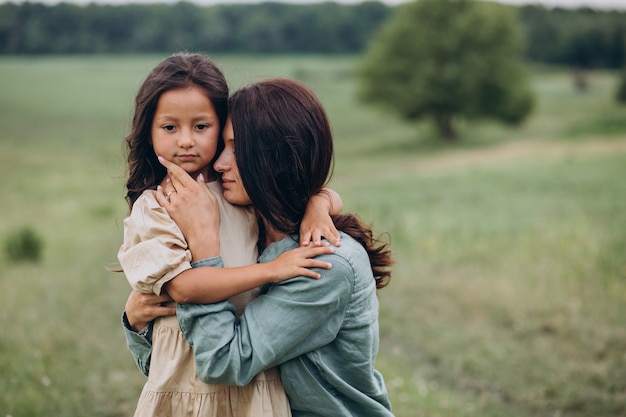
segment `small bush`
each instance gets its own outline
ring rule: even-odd
[[[4,245],[5,253],[10,261],[17,262],[25,261],[32,262],[37,262],[41,259],[44,243],[43,245],[43,240],[31,227],[23,227],[23,228],[12,233],[6,238]]]

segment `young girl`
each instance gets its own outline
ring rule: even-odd
[[[149,74],[138,92],[131,132],[126,139],[128,162],[127,200],[131,209],[130,215],[124,222],[124,242],[117,255],[123,271],[135,291],[160,296],[159,301],[171,300],[166,292],[167,287],[178,275],[194,266],[194,260],[182,233],[155,198],[155,189],[166,178],[166,171],[158,161],[157,155],[179,166],[202,183],[220,215],[207,219],[220,233],[212,242],[221,248],[225,266],[238,268],[200,268],[211,274],[209,279],[180,283],[185,290],[172,295],[175,301],[214,302],[230,298],[241,314],[246,303],[255,296],[260,285],[302,275],[314,278],[319,277],[310,267],[328,268],[330,264],[309,258],[332,250],[327,247],[298,248],[272,264],[256,265],[258,232],[256,217],[250,208],[234,206],[223,200],[221,185],[211,167],[220,147],[220,135],[227,116],[228,86],[221,71],[205,56],[197,54],[176,54],[159,63]],[[259,373],[250,384],[243,387],[203,383],[198,379],[191,348],[184,339],[175,316],[160,318],[148,324],[135,319],[130,321],[124,316],[125,327],[140,331],[146,342],[141,350],[133,352],[137,364],[148,377],[134,416],[290,416],[289,405],[276,370],[272,369]],[[323,226],[308,234],[314,237],[333,228],[328,212],[341,204],[336,194],[329,192],[312,198],[310,204],[313,231],[321,221]]]

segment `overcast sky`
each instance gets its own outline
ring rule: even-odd
[[[542,4],[548,6],[553,6],[570,7],[574,8],[579,7],[589,7],[601,9],[615,9],[626,10],[626,0],[538,0],[534,1],[522,0],[498,0],[502,3],[517,4]]]
[[[626,0],[495,0],[504,3],[515,4],[519,5],[524,4],[542,4],[550,7],[555,6],[574,8],[581,7],[589,7],[601,9],[611,9],[626,10]],[[156,0],[63,0],[66,2],[81,4],[85,4],[93,2],[104,4],[146,3],[165,2],[175,2],[179,0],[160,1]],[[265,0],[190,0],[198,4],[237,3],[261,2]],[[277,0],[292,3],[308,3],[326,1],[324,0]],[[28,0],[36,3],[57,4],[61,0]],[[358,3],[363,0],[332,0],[341,3]],[[407,0],[381,0],[388,4],[397,4]],[[20,3],[24,0],[0,0],[0,4],[10,1]]]

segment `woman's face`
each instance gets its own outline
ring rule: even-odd
[[[224,198],[232,204],[244,206],[252,204],[248,195],[244,187],[239,174],[237,163],[235,156],[235,140],[232,122],[229,116],[223,130],[224,148],[214,165],[214,169],[222,175],[222,181]]]

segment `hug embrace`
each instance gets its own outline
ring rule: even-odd
[[[317,96],[303,84],[289,79],[267,79],[239,89],[229,98],[224,76],[208,58],[198,54],[175,54],[154,67],[138,92],[131,134],[127,136],[128,162],[127,200],[132,211],[125,221],[124,242],[117,257],[133,289],[126,304],[123,323],[128,345],[140,369],[148,376],[135,416],[393,416],[382,375],[374,367],[379,341],[377,292],[390,282],[392,260],[388,243],[375,238],[371,229],[352,214],[343,214],[340,195],[326,187],[333,167],[333,140],[329,121]]]

